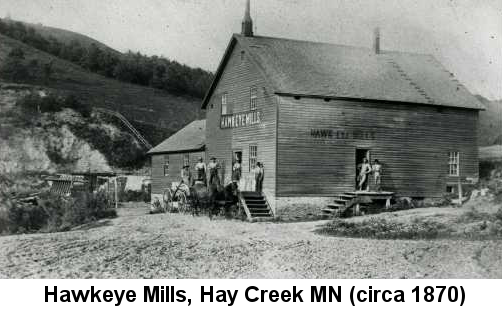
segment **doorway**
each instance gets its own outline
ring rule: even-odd
[[[232,165],[236,163],[234,162],[238,162],[242,164],[242,157],[243,153],[242,150],[234,150],[232,153]]]
[[[232,155],[231,164],[232,162],[231,171],[232,181],[238,181],[241,179],[242,175],[242,157],[243,153],[240,149],[238,150],[234,150],[232,151]]]
[[[360,172],[364,159],[367,159],[370,164],[371,160],[371,151],[368,149],[356,148],[355,155],[355,189],[357,190],[359,189],[360,177]],[[365,183],[362,188],[366,190],[368,182],[368,177],[366,177],[366,179]]]

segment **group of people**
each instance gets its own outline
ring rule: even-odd
[[[264,173],[264,167],[262,163],[261,162],[257,162],[255,166],[251,170],[252,175],[254,175],[255,185],[255,190],[257,193],[261,193],[263,189]],[[234,159],[234,162],[232,166],[232,182],[239,184],[241,180],[242,174],[242,168],[241,159],[237,157],[237,158]]]
[[[184,183],[191,186],[197,182],[207,185],[220,183],[220,176],[221,166],[215,157],[210,157],[210,162],[206,165],[203,158],[201,157],[195,167],[196,177],[193,179],[189,164],[184,166],[181,171],[181,178]],[[250,171],[254,174],[255,184],[255,192],[261,193],[263,188],[264,172],[263,163],[257,162],[255,167]],[[235,158],[232,167],[232,181],[239,185],[242,175],[242,166],[240,158]]]
[[[196,174],[196,178],[193,180],[189,164],[185,165],[181,172],[181,177],[184,183],[188,185],[193,185],[196,181],[206,185],[220,183],[220,176],[221,166],[217,161],[215,157],[211,157],[209,164],[206,165],[202,157],[201,157],[195,167]],[[372,165],[366,157],[359,166],[358,169],[359,170],[357,178],[357,189],[363,191],[368,191],[370,175],[373,175],[374,186],[376,191],[381,191],[381,184],[382,166],[377,158],[375,159]],[[263,189],[264,173],[264,165],[258,161],[251,171],[254,176],[255,184],[255,191],[261,193]],[[242,166],[240,158],[235,158],[232,167],[232,182],[239,184],[242,177]]]
[[[381,182],[382,166],[377,158],[375,159],[372,166],[367,158],[364,158],[363,162],[360,166],[358,176],[358,190],[363,191],[369,191],[369,175],[373,174],[374,185],[376,191],[381,191]]]
[[[217,162],[215,157],[212,157],[208,165],[204,162],[204,158],[200,157],[198,162],[195,167],[196,174],[196,178],[193,178],[190,167],[190,165],[184,165],[181,171],[181,178],[183,182],[188,185],[192,185],[198,182],[206,185],[216,183],[214,182],[219,182],[219,174],[220,166]]]

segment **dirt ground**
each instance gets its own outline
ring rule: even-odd
[[[502,278],[502,240],[490,241],[437,240],[431,241],[387,240],[373,240],[329,237],[314,233],[315,229],[326,222],[282,223],[250,223],[220,219],[211,221],[206,217],[194,218],[190,216],[174,214],[148,215],[145,205],[130,205],[120,209],[118,218],[100,222],[68,232],[59,233],[6,236],[0,237],[0,278]]]

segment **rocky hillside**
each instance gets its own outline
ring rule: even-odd
[[[54,94],[50,88],[40,87],[34,87],[30,85],[14,85],[0,84],[0,150],[0,174],[39,173],[50,173],[68,171],[85,171],[89,170],[108,171],[119,169],[128,170],[141,167],[145,162],[144,150],[130,134],[122,130],[111,120],[105,116],[82,107],[78,100],[72,97],[63,97]]]

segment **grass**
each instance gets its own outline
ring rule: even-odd
[[[419,208],[346,219],[336,219],[320,227],[317,232],[324,235],[359,238],[380,239],[402,239],[415,240],[448,239],[483,240],[502,239],[502,207],[492,199],[491,201],[485,198],[472,201],[462,207],[451,207],[439,208],[435,207]]]
[[[372,218],[359,222],[349,222],[341,219],[337,219],[329,223],[317,231],[320,233],[329,235],[360,238],[385,239],[410,239],[414,240],[423,239],[434,239],[446,237],[450,235],[450,229],[444,224],[436,222],[432,220],[417,218],[410,223],[403,223],[382,218]]]

